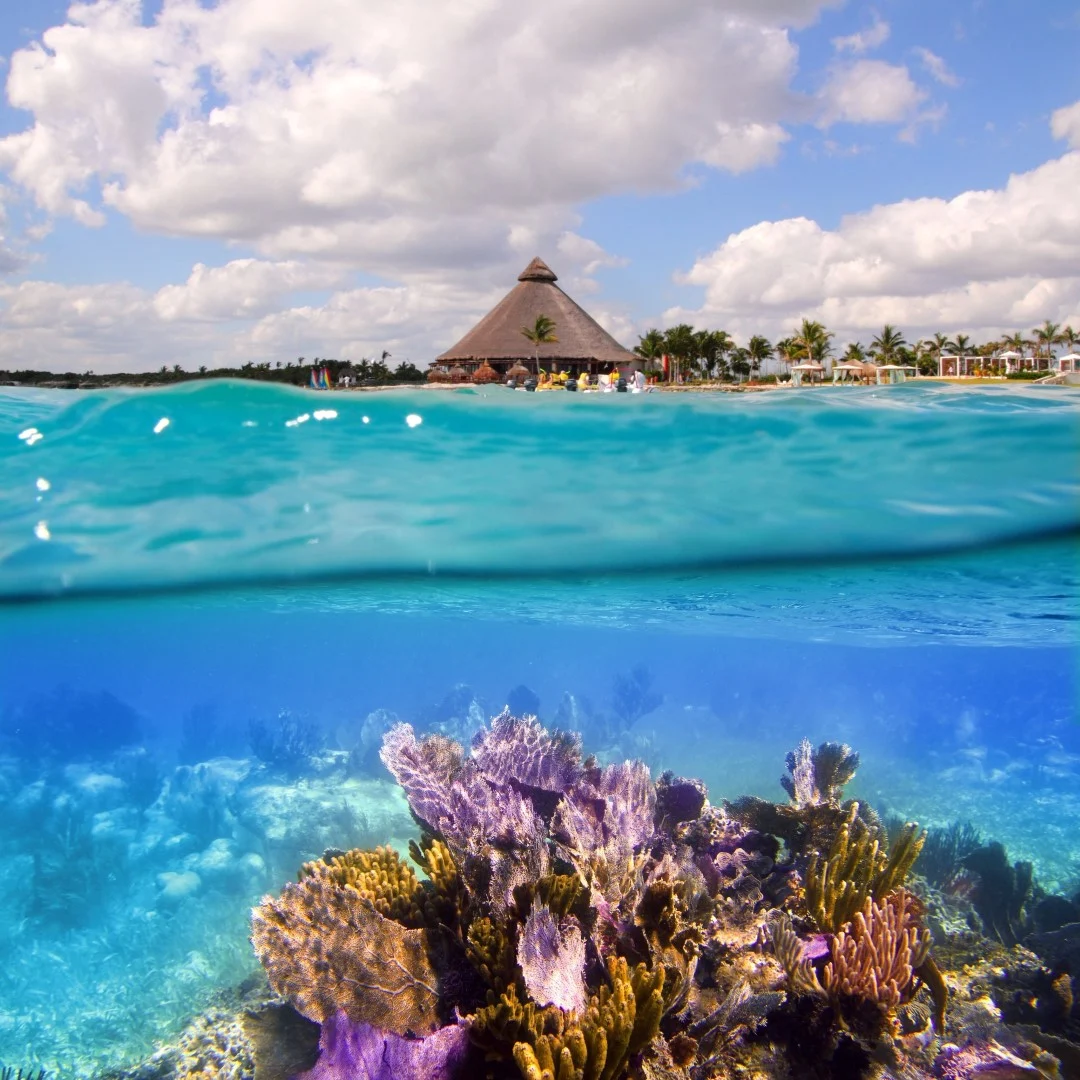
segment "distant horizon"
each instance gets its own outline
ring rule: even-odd
[[[151,372],[165,365],[227,367],[289,359],[313,347],[331,356],[402,355],[423,366],[457,340],[510,289],[527,259],[540,254],[568,293],[629,349],[646,330],[686,324],[776,341],[807,318],[829,326],[840,349],[892,322],[912,341],[940,332],[992,340],[1049,321],[1080,326],[1080,222],[1071,209],[1080,186],[1080,99],[1065,79],[1080,49],[1080,14],[1074,0],[1047,0],[1017,18],[1001,6],[958,0],[780,0],[766,9],[743,0],[642,10],[628,20],[622,5],[563,0],[540,12],[497,2],[482,11],[444,5],[417,26],[407,10],[314,9],[295,0],[181,2],[176,0],[49,1],[0,10],[5,96],[0,106],[0,369],[31,355],[51,371]],[[574,27],[573,49],[549,28],[555,24]]]

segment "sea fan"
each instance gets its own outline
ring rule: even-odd
[[[322,1027],[319,1060],[309,1072],[301,1074],[298,1080],[457,1080],[468,1074],[466,1063],[470,1049],[468,1030],[464,1025],[448,1025],[423,1038],[409,1038],[382,1031],[366,1023],[353,1023],[341,1012],[329,1017]]]
[[[582,1012],[586,1004],[586,990],[583,977],[586,944],[577,925],[572,919],[565,919],[559,924],[548,907],[539,904],[530,915],[519,940],[517,956],[530,997],[541,1005],[554,1005],[568,1012]]]

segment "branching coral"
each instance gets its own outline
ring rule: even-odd
[[[850,927],[834,935],[830,948],[831,959],[824,966],[821,981],[825,992],[834,998],[851,997],[873,1002],[887,1012],[894,1010],[904,1001],[915,972],[927,958],[931,941],[929,931],[919,925],[910,895],[899,889],[879,904],[868,898],[862,910],[856,913]]]
[[[836,933],[864,907],[868,898],[880,900],[904,883],[925,839],[925,833],[920,833],[917,825],[907,824],[890,847],[886,848],[880,830],[865,825],[859,818],[859,803],[853,803],[837,831],[831,847],[823,858],[819,852],[812,853],[806,873],[806,905],[819,930]]]
[[[780,920],[770,929],[773,951],[787,973],[789,989],[798,994],[821,994],[843,1007],[847,1002],[866,1002],[875,1005],[886,1015],[893,1013],[908,999],[915,974],[928,960],[931,933],[919,924],[919,907],[905,890],[896,890],[879,903],[868,897],[851,922],[829,938],[828,957],[819,975],[813,964],[824,951],[800,939],[786,918]]]
[[[642,964],[631,970],[625,960],[610,958],[607,964],[608,982],[592,997],[582,1015],[561,1010],[537,1010],[504,1001],[500,1019],[507,1025],[507,1012],[517,1023],[510,1019],[508,1026],[521,1036],[513,1045],[513,1056],[525,1080],[615,1080],[623,1075],[630,1056],[639,1053],[658,1035],[663,1005],[663,972],[652,973]]]

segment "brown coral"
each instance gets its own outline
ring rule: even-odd
[[[829,948],[830,959],[825,963],[819,980],[805,945],[785,917],[772,926],[770,936],[774,952],[787,974],[789,988],[796,993],[826,995],[838,1004],[853,999],[874,1004],[887,1014],[893,1013],[908,999],[916,972],[929,964],[930,932],[919,924],[919,904],[905,890],[897,890],[879,904],[868,898],[849,924],[831,937]]]
[[[352,1019],[398,1033],[430,1031],[438,1024],[438,980],[429,958],[430,944],[427,930],[409,929],[383,916],[356,888],[342,887],[321,872],[287,886],[280,898],[266,897],[252,914],[252,942],[275,990],[307,1017],[320,1023],[340,1009]]]
[[[825,992],[835,999],[851,997],[874,1002],[886,1012],[894,1011],[905,1000],[915,972],[927,958],[931,941],[930,932],[919,925],[911,895],[899,889],[879,904],[868,898],[862,911],[856,913],[851,925],[834,936],[830,947],[831,959],[824,966],[821,982]]]

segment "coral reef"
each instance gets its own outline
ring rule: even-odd
[[[728,1076],[917,1080],[924,1077],[1057,1076],[1073,1048],[1072,925],[1056,926],[1031,940],[1047,953],[978,959],[985,939],[945,940],[946,972],[935,964],[925,904],[907,882],[926,837],[912,822],[887,832],[873,812],[842,795],[859,759],[845,744],[801,745],[788,757],[787,804],[754,799],[713,807],[702,784],[666,773],[655,782],[640,761],[601,765],[582,754],[581,739],[505,711],[474,735],[469,750],[438,732],[421,738],[405,723],[386,732],[381,757],[403,790],[421,835],[408,846],[415,871],[392,849],[333,851],[304,866],[279,897],[266,897],[253,914],[252,941],[274,989],[301,1014],[322,1024],[322,1056],[310,1080],[428,1076],[451,1080],[474,1076],[531,1080],[707,1080]],[[1047,906],[1046,925],[1069,912]]]
[[[249,743],[255,756],[269,767],[288,774],[295,773],[324,746],[323,735],[312,721],[283,709],[272,721],[254,720],[249,724]]]
[[[1007,945],[1016,945],[1027,930],[1024,908],[1031,895],[1033,880],[1033,866],[1027,862],[1020,862],[1010,865],[1003,845],[996,841],[970,852],[963,860],[963,867],[976,875],[976,882],[972,896],[972,901],[987,933]]]
[[[983,840],[979,832],[969,823],[955,822],[945,827],[927,829],[926,840],[914,866],[914,872],[922,875],[933,888],[947,889],[964,870],[964,860],[977,849],[983,846]]]

